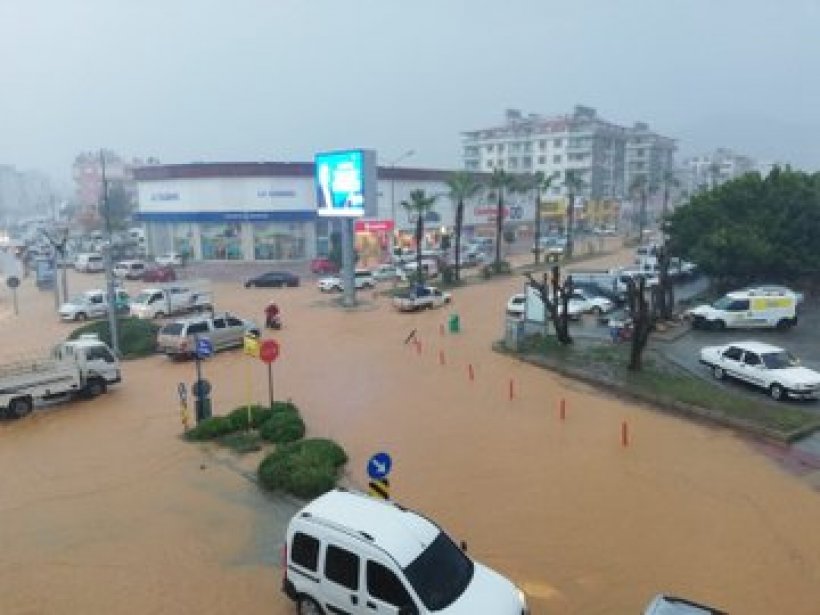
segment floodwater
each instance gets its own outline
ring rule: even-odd
[[[785,473],[730,431],[701,426],[624,401],[489,351],[491,343],[501,336],[505,300],[522,285],[520,277],[457,290],[453,308],[414,314],[396,314],[387,300],[365,293],[363,307],[346,313],[309,283],[297,290],[242,289],[240,283],[215,285],[218,305],[259,321],[264,303],[275,296],[283,310],[285,328],[276,334],[283,351],[274,368],[276,398],[292,398],[301,408],[312,435],[336,438],[350,454],[346,480],[353,486],[365,487],[364,463],[372,453],[385,449],[395,458],[391,482],[394,498],[436,519],[478,559],[509,576],[530,594],[533,613],[635,614],[659,591],[679,594],[738,613],[817,614],[820,601],[820,498],[807,482]],[[279,594],[279,528],[295,504],[262,494],[248,478],[258,460],[181,442],[176,385],[193,380],[194,366],[154,357],[124,365],[124,383],[100,399],[46,408],[23,420],[0,425],[0,614],[193,613],[293,613],[293,607]],[[27,280],[20,294],[21,316],[14,317],[5,296],[0,306],[0,337],[4,359],[48,347],[72,327],[54,321],[52,295],[35,291]],[[206,361],[203,372],[213,385],[216,413],[268,396],[265,367],[236,351]],[[460,314],[463,330],[458,336],[439,333],[451,310]],[[101,284],[99,277],[75,274],[72,290]],[[421,351],[403,342],[413,328],[421,341]],[[622,422],[629,427],[629,447],[621,446]],[[559,400],[566,399],[566,420],[559,420]]]

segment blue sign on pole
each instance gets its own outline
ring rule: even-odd
[[[210,340],[205,338],[197,338],[195,352],[199,358],[206,358],[210,357],[213,353],[213,348],[212,344]]]
[[[392,467],[392,460],[389,454],[385,452],[379,452],[371,457],[367,465],[368,477],[374,480],[379,480],[384,478],[389,474]]]

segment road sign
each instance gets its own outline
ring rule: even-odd
[[[280,345],[276,340],[270,339],[266,339],[261,342],[259,346],[259,357],[262,362],[269,364],[277,360],[280,353]]]
[[[204,398],[208,396],[211,391],[211,386],[208,380],[202,379],[195,381],[191,388],[192,393],[194,397],[200,398]]]
[[[187,403],[187,393],[186,386],[184,382],[180,382],[178,385],[178,393],[180,400],[183,404]]]
[[[15,289],[20,286],[20,281],[18,277],[14,276],[9,276],[6,281],[7,287],[11,289]]]
[[[379,452],[371,457],[367,465],[368,476],[374,480],[379,480],[384,478],[389,474],[392,467],[392,460],[389,454],[385,452]]]
[[[258,339],[252,335],[246,334],[243,338],[243,352],[247,355],[255,357],[259,357],[260,348],[260,344]]]
[[[386,500],[390,500],[390,484],[388,478],[384,478],[377,480],[373,480],[369,482],[369,496],[380,498]]]
[[[206,358],[210,357],[213,353],[213,346],[210,340],[206,338],[196,338],[196,346],[195,350],[196,354],[199,358]]]

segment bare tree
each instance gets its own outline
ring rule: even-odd
[[[648,341],[650,333],[654,326],[655,319],[646,298],[646,280],[641,276],[636,283],[632,278],[627,281],[627,290],[628,302],[633,324],[633,330],[631,344],[630,358],[628,369],[634,371],[640,371],[642,367],[642,355]]]
[[[557,339],[561,344],[568,345],[573,343],[569,330],[569,316],[568,303],[573,291],[573,283],[570,275],[562,281],[560,274],[560,269],[557,265],[552,267],[550,276],[545,271],[540,282],[535,279],[530,272],[525,275],[529,283],[538,293],[553,324]]]
[[[670,266],[670,258],[666,246],[662,245],[658,250],[657,255],[659,271],[659,283],[653,290],[653,312],[658,319],[665,320],[670,320],[673,316],[675,300],[674,291],[674,286],[669,272]]]

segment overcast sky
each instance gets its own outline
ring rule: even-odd
[[[642,120],[663,134],[677,138],[683,155],[725,146],[766,160],[787,162],[812,171],[820,168],[820,0],[426,0],[0,0],[0,164],[39,169],[67,180],[75,154],[104,146],[127,156],[157,156],[164,162],[263,160],[310,160],[316,150],[347,147],[376,147],[383,165],[411,148],[417,153],[402,164],[454,168],[460,165],[460,131],[500,123],[505,107],[549,115],[568,113],[576,103],[594,106],[602,117],[622,124]]]

